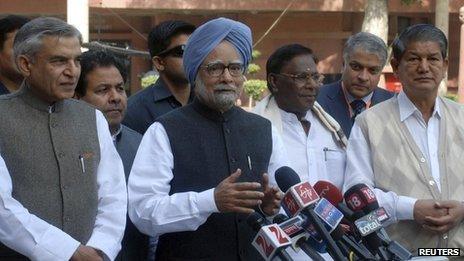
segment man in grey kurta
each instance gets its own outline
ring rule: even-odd
[[[80,72],[81,36],[77,29],[58,19],[45,17],[32,20],[20,29],[15,37],[14,50],[16,63],[25,80],[19,92],[0,97],[0,151],[9,172],[0,172],[0,246],[0,260],[7,260],[82,260],[113,260],[119,251],[125,225],[126,209],[126,197],[124,176],[122,163],[113,145],[106,120],[100,112],[82,102],[72,99]]]

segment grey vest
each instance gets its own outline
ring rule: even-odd
[[[166,130],[174,158],[173,178],[170,183],[170,195],[188,191],[201,192],[215,187],[238,168],[243,171],[239,181],[261,181],[263,173],[267,171],[272,151],[272,141],[271,122],[257,115],[249,113],[237,107],[231,109],[223,114],[210,109],[195,99],[193,103],[161,116],[158,120]],[[259,260],[259,253],[250,245],[255,233],[246,223],[247,215],[232,213],[214,213],[194,232],[189,231],[163,234],[158,243],[156,260]]]
[[[100,150],[96,127],[96,119],[95,110],[84,103],[70,99],[57,102],[51,106],[36,97],[27,86],[23,86],[18,92],[0,97],[0,146],[2,154],[11,176],[13,187],[12,196],[34,215],[59,228],[83,244],[89,240],[94,227],[98,204],[96,174],[100,158]],[[0,244],[0,257],[15,255],[12,251]]]
[[[359,116],[356,120],[362,131],[371,150],[372,159],[375,182],[375,186],[384,190],[395,192],[399,195],[403,195],[421,199],[450,200],[464,201],[464,167],[462,163],[464,140],[464,107],[445,98],[439,98],[442,117],[440,121],[438,145],[440,177],[441,181],[441,192],[435,183],[428,165],[419,148],[414,141],[413,137],[414,133],[410,133],[405,124],[400,121],[400,117],[397,96],[389,100],[375,106]],[[415,251],[420,247],[458,247],[464,250],[464,223],[461,223],[444,235],[439,235],[429,232],[412,220],[404,220],[388,227],[388,232],[391,237],[404,245],[411,251]]]

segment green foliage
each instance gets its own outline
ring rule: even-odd
[[[457,94],[447,93],[444,97],[456,102],[458,102],[458,98]]]
[[[142,77],[141,82],[142,89],[143,88],[145,88],[151,85],[152,84],[154,84],[159,77],[158,75],[150,74],[149,74]]]
[[[422,4],[422,0],[401,0],[401,2],[402,4],[411,5],[415,3],[419,3],[420,5]]]
[[[244,89],[245,93],[255,101],[260,100],[262,94],[267,88],[267,83],[265,80],[255,79],[250,79],[244,82]],[[248,66],[247,73],[252,77],[261,70],[260,66],[254,63],[250,63]],[[258,50],[253,50],[252,53],[252,60],[254,60],[261,56],[261,52]]]
[[[261,67],[259,65],[252,63],[250,64],[249,65],[247,71],[247,73],[252,75],[260,71],[261,69]]]
[[[255,100],[260,100],[261,96],[262,93],[266,90],[267,86],[267,82],[263,80],[251,79],[252,80],[247,80],[244,84],[244,89],[247,95],[251,97]]]

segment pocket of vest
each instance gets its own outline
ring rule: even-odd
[[[78,162],[80,169],[82,173],[89,173],[91,174],[96,169],[95,156],[93,152],[92,152],[86,151],[88,152],[81,152],[78,157]]]

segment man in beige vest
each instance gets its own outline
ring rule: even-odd
[[[393,58],[391,63],[395,73],[403,85],[403,90],[395,97],[368,110],[357,118],[350,137],[348,146],[344,190],[358,183],[364,183],[375,188],[375,192],[379,202],[391,215],[392,224],[387,228],[390,236],[414,251],[422,247],[458,247],[464,250],[464,226],[462,221],[464,216],[464,166],[461,161],[464,143],[464,112],[461,106],[437,95],[439,83],[443,78],[448,65],[446,36],[433,25],[420,24],[409,27],[396,38],[393,44]]]
[[[7,170],[0,164],[0,260],[86,260],[90,261],[113,260],[119,252],[125,224],[127,203],[123,165],[113,144],[106,120],[101,112],[85,103],[72,99],[81,69],[80,62],[82,36],[76,28],[56,18],[41,17],[33,20],[26,24],[17,32],[14,43],[15,61],[25,80],[19,91],[12,94],[0,96],[0,148]]]

